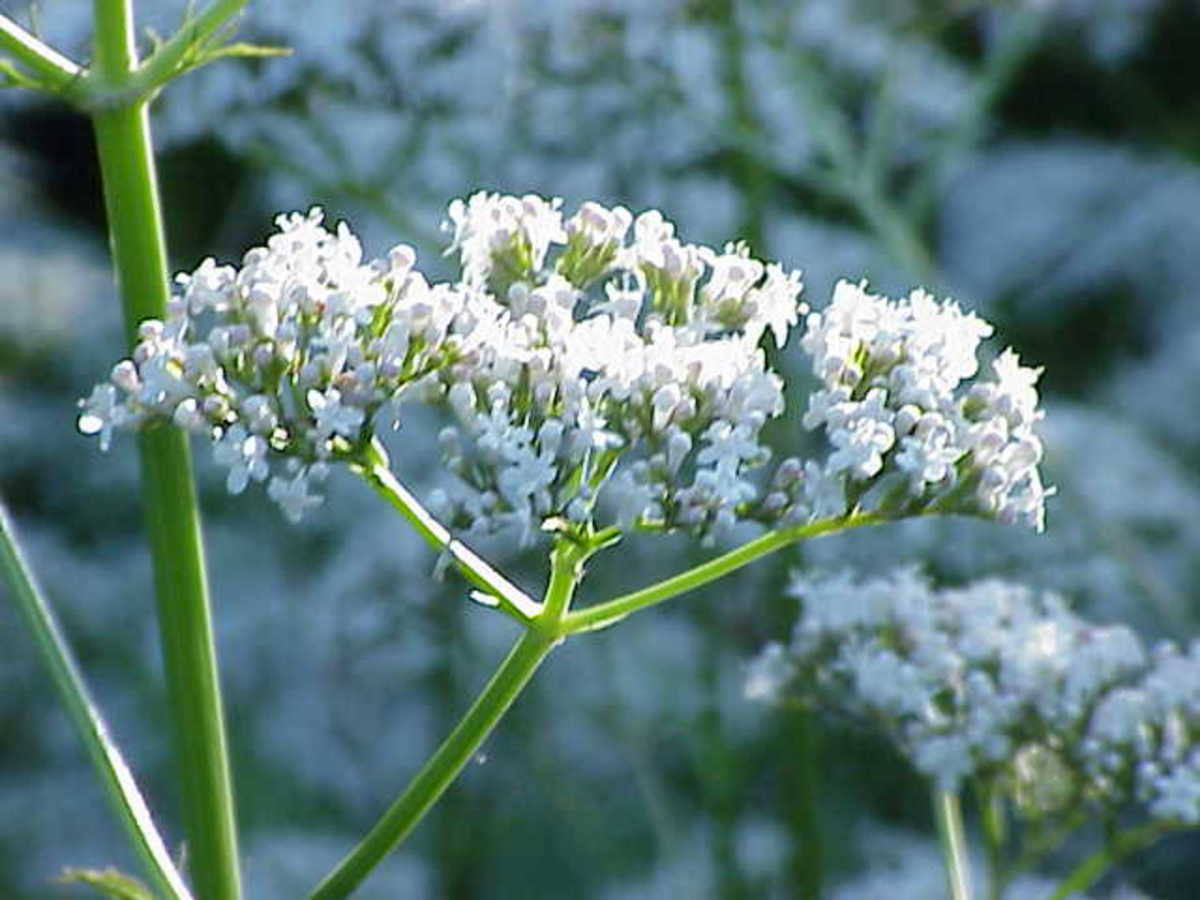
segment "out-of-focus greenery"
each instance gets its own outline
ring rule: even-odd
[[[405,848],[364,887],[362,897],[528,898],[793,897],[821,872],[831,896],[871,896],[867,872],[898,853],[911,863],[932,827],[924,787],[883,744],[843,725],[751,705],[741,695],[745,662],[767,640],[785,635],[795,610],[783,590],[789,567],[805,565],[880,571],[916,559],[947,584],[994,574],[1062,590],[1082,611],[1184,641],[1196,634],[1200,587],[1200,168],[1200,7],[1190,0],[1035,0],[1025,3],[662,1],[493,2],[252,0],[241,31],[245,39],[294,46],[292,58],[218,64],[170,87],[156,111],[168,232],[176,268],[235,255],[266,235],[273,213],[320,204],[364,234],[372,254],[400,241],[417,244],[426,271],[441,271],[437,227],[445,202],[481,187],[660,208],[698,242],[745,238],[761,254],[807,270],[807,302],[822,307],[836,277],[863,278],[893,293],[921,283],[986,314],[1024,357],[1046,367],[1048,470],[1060,489],[1042,537],[975,522],[918,523],[822,540],[557,652],[478,759]],[[227,497],[218,474],[201,464],[201,485],[251,899],[301,897],[376,816],[469,702],[511,637],[507,623],[467,602],[456,578],[435,582],[431,555],[362,485],[335,478],[321,515],[292,528],[259,496]],[[74,431],[74,403],[121,353],[117,306],[106,264],[101,199],[86,121],[25,96],[0,96],[0,411],[0,480],[42,578],[172,840],[179,840],[133,454],[127,439],[105,457]],[[12,609],[0,604],[0,897],[71,896],[51,881],[63,866],[133,865]],[[597,560],[584,599],[639,585],[703,557],[683,540],[635,540]],[[1198,839],[1183,834],[1132,860],[1119,875],[1154,897],[1193,897]],[[398,470],[421,493],[435,486],[435,419],[410,420],[392,443]],[[90,4],[44,0],[38,16],[46,36],[83,57]],[[802,449],[803,377],[795,377],[787,416],[771,433],[781,453]],[[526,585],[541,583],[545,561],[501,541],[488,549]],[[152,23],[167,30],[181,4],[153,4]],[[778,353],[784,370],[803,371],[795,345]],[[815,844],[804,821],[814,810],[823,838]]]

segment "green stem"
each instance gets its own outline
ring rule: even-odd
[[[885,522],[889,517],[880,513],[868,512],[826,519],[769,532],[709,561],[645,588],[584,609],[569,613],[562,621],[563,633],[568,634],[608,627],[633,612],[662,602],[715,580],[792,543],[829,533]]]
[[[462,542],[452,537],[448,529],[431,514],[422,505],[391,472],[385,451],[376,440],[369,453],[367,461],[354,465],[354,470],[364,478],[371,487],[401,513],[423,539],[434,549],[449,554],[458,568],[468,580],[482,591],[485,596],[479,599],[499,606],[523,624],[531,623],[540,613],[538,605],[525,593]]]
[[[39,77],[46,88],[53,91],[60,91],[84,74],[81,67],[31,34],[6,16],[0,15],[0,49],[10,54],[13,59]]]
[[[939,191],[943,190],[953,167],[964,159],[986,135],[986,129],[995,106],[1025,63],[1040,44],[1045,17],[1041,10],[1017,14],[997,42],[974,80],[964,114],[954,123],[954,128],[935,150],[930,161],[922,169],[905,199],[909,220],[920,225],[928,221]]]
[[[818,900],[822,895],[824,839],[821,827],[819,791],[822,780],[819,755],[818,734],[814,721],[814,714],[806,710],[798,713],[789,710],[786,716],[787,744],[795,750],[794,769],[788,779],[791,783],[786,786],[791,797],[788,805],[789,815],[796,837],[788,863],[796,900]]]
[[[247,4],[248,0],[214,0],[198,14],[184,22],[172,37],[156,49],[120,88],[107,97],[108,104],[115,102],[131,103],[151,98],[162,86],[195,64],[197,52],[213,39],[217,32]]]
[[[980,783],[978,793],[980,813],[987,854],[988,868],[989,900],[1002,900],[1006,882],[1005,878],[1004,851],[1007,839],[1004,796],[995,778],[987,778]]]
[[[139,440],[144,503],[153,565],[159,624],[176,759],[178,764],[191,875],[197,895],[205,900],[236,900],[241,896],[233,799],[200,530],[187,438],[176,428],[160,427],[143,432]],[[93,120],[99,154],[111,248],[123,305],[126,331],[131,344],[142,319],[164,317],[169,296],[165,244],[146,104],[140,103],[94,113]],[[105,84],[119,84],[135,70],[131,0],[95,0],[95,69]]]
[[[460,722],[364,838],[312,892],[309,900],[332,900],[349,896],[376,866],[407,836],[467,763],[523,688],[554,644],[535,631],[526,631]]]
[[[960,800],[956,792],[936,789],[933,793],[933,805],[947,876],[950,900],[970,900],[971,894],[969,869]]]
[[[191,895],[175,867],[162,838],[156,828],[147,805],[98,708],[92,697],[52,610],[41,593],[22,555],[4,504],[0,500],[0,569],[19,611],[31,632],[57,690],[103,784],[110,803],[130,839],[154,885],[171,900],[191,900]]]
[[[335,900],[349,896],[381,861],[402,842],[458,775],[515,700],[549,652],[561,640],[555,626],[569,605],[580,576],[579,566],[583,553],[571,545],[561,544],[553,552],[551,576],[537,625],[526,630],[462,719],[364,838],[312,892],[308,900]]]
[[[1037,828],[1033,835],[1022,837],[1023,848],[1015,860],[1005,865],[999,877],[1002,895],[1007,886],[1020,874],[1034,868],[1048,855],[1056,850],[1079,828],[1089,819],[1087,812],[1071,815],[1066,821],[1057,824],[1053,829]]]
[[[794,84],[810,116],[812,131],[829,165],[829,181],[838,195],[855,207],[867,227],[871,229],[893,258],[911,273],[925,280],[935,271],[934,261],[912,224],[893,207],[882,182],[881,164],[869,167],[868,152],[860,148],[849,119],[832,101],[828,80],[815,63],[803,54],[790,53],[788,58],[794,74]],[[883,149],[871,149],[870,155],[880,156]]]
[[[1127,831],[1079,864],[1060,884],[1048,900],[1064,900],[1069,897],[1080,895],[1089,888],[1114,864],[1129,855],[1144,848],[1175,827],[1174,823],[1152,822],[1138,828]]]
[[[725,90],[731,122],[727,131],[744,136],[745,140],[732,143],[731,174],[740,195],[741,212],[737,231],[755,253],[762,253],[764,245],[763,224],[772,195],[772,169],[763,163],[750,148],[761,141],[762,130],[756,110],[755,99],[746,74],[745,28],[738,22],[734,0],[721,0],[710,5],[710,14],[718,27],[719,41],[718,75]]]

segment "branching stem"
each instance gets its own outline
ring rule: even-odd
[[[700,565],[642,589],[568,614],[563,621],[564,632],[569,634],[608,627],[631,613],[657,604],[702,586],[782,548],[796,542],[834,532],[881,523],[889,519],[883,514],[867,512],[820,520],[801,525],[770,531]]]

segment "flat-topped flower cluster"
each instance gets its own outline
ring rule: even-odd
[[[409,246],[396,246],[384,260],[363,261],[360,243],[343,223],[334,233],[324,229],[320,209],[277,217],[278,233],[245,254],[241,268],[218,265],[210,257],[194,273],[179,275],[166,321],[143,321],[132,358],[116,364],[108,383],[97,385],[81,406],[80,431],[99,434],[102,449],[108,446],[114,428],[141,426],[165,420],[212,439],[216,461],[228,468],[228,490],[240,494],[250,481],[268,481],[270,495],[294,521],[320,501],[310,484],[324,477],[327,461],[362,443],[382,407],[463,353],[463,339],[448,330],[465,303],[465,295],[451,285],[430,286],[414,268],[415,253]]]
[[[492,528],[514,523],[528,536],[550,518],[589,523],[600,505],[620,527],[690,528],[706,534],[733,525],[758,494],[745,473],[770,458],[757,436],[766,420],[784,411],[782,380],[768,369],[758,341],[769,328],[781,346],[802,310],[800,274],[752,258],[744,246],[729,245],[721,252],[678,241],[673,225],[653,210],[634,218],[627,210],[587,203],[565,220],[556,201],[478,194],[451,206],[448,224],[478,320],[467,327],[488,337],[474,342],[477,353],[440,373],[458,423],[442,432],[446,462],[459,481],[438,499],[442,511],[461,527]]]
[[[438,438],[452,481],[430,501],[454,529],[479,532],[515,527],[526,542],[543,529],[592,529],[600,522],[651,530],[689,529],[709,538],[744,519],[788,525],[872,509],[894,517],[933,511],[964,512],[1041,525],[1044,496],[1038,472],[1036,371],[1021,367],[1009,351],[994,364],[995,378],[962,387],[976,372],[976,350],[989,325],[919,291],[897,303],[842,282],[828,310],[808,315],[803,343],[824,386],[810,398],[804,426],[825,429],[833,449],[825,462],[784,458],[766,479],[753,476],[772,454],[758,439],[765,421],[784,412],[784,382],[768,367],[761,343],[768,331],[781,349],[805,308],[799,272],[753,258],[744,244],[715,249],[682,242],[663,215],[585,203],[568,218],[558,200],[480,193],[451,204],[446,224],[462,272],[456,281],[431,285],[415,270],[412,248],[398,246],[384,260],[364,261],[359,243],[344,224],[329,232],[319,210],[279,217],[277,234],[245,255],[240,269],[207,261],[179,281],[166,322],[143,322],[136,351],[81,403],[80,429],[109,443],[113,429],[169,421],[211,438],[233,493],[260,480],[293,520],[320,500],[311,488],[332,461],[361,461],[385,411],[403,420],[405,401],[440,403],[454,416]]]
[[[863,286],[841,281],[827,310],[809,315],[802,346],[812,356],[814,371],[823,385],[810,396],[804,426],[824,429],[834,449],[822,471],[809,474],[822,488],[809,491],[814,513],[820,517],[842,514],[855,506],[912,513],[928,510],[974,512],[1008,522],[1022,522],[1041,530],[1044,526],[1044,502],[1051,490],[1044,488],[1038,470],[1044,448],[1033,427],[1041,416],[1035,384],[1041,371],[1022,366],[1011,348],[991,363],[991,378],[980,378],[964,390],[964,382],[976,375],[978,344],[993,331],[989,324],[950,302],[940,303],[920,289],[898,302],[868,293]]]
[[[917,769],[948,790],[975,776],[1003,776],[1023,809],[1045,815],[1077,808],[1080,802],[1112,811],[1142,802],[1152,818],[1169,823],[1200,824],[1200,642],[1186,649],[1165,642],[1149,651],[1127,626],[1095,626],[1069,611],[1058,596],[991,579],[958,589],[935,590],[928,580],[910,568],[886,577],[857,581],[848,574],[796,579],[792,589],[804,605],[789,645],[771,644],[753,664],[746,687],[749,696],[770,700],[789,694],[880,725],[893,737]]]

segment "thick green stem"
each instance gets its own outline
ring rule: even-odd
[[[237,900],[240,896],[234,809],[198,513],[186,435],[173,427],[159,427],[140,436],[142,482],[175,752],[181,785],[190,874],[198,896],[206,900]],[[147,317],[164,318],[169,297],[165,245],[146,104],[141,103],[95,113],[93,120],[98,147],[112,254],[123,305],[126,330],[132,344],[138,324]],[[96,40],[94,59],[97,74],[107,83],[117,85],[135,69],[131,0],[95,0]]]
[[[459,723],[364,838],[312,892],[309,900],[335,900],[349,896],[379,863],[402,842],[458,775],[515,700],[549,652],[559,641],[556,625],[568,607],[580,576],[579,566],[583,553],[571,546],[560,544],[553,553],[551,576],[538,622],[524,633]]]
[[[325,880],[310,894],[310,900],[332,900],[349,896],[367,876],[412,830],[472,757],[523,688],[552,647],[554,642],[533,631],[527,631],[517,643],[461,721],[364,838]]]
[[[39,651],[72,722],[83,742],[117,816],[130,839],[155,887],[171,900],[190,900],[191,895],[175,867],[131,772],[110,734],[108,728],[91,695],[52,610],[38,588],[28,566],[22,556],[4,505],[0,500],[0,569],[19,611],[33,635]]]
[[[709,561],[650,586],[596,605],[570,613],[562,621],[563,632],[568,634],[608,627],[633,612],[659,603],[702,586],[795,542],[830,533],[885,522],[889,517],[878,513],[859,513],[849,516],[826,519],[769,532]]]
[[[960,801],[957,793],[952,791],[934,790],[932,799],[947,877],[949,896],[950,900],[970,900],[971,894],[969,867]]]

